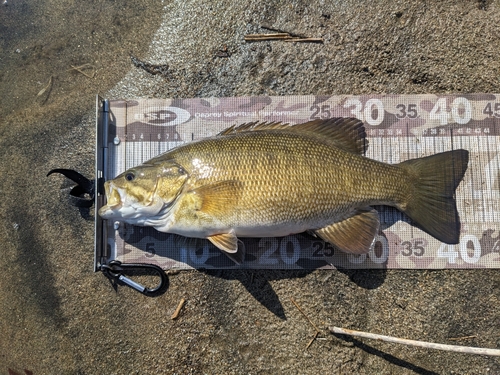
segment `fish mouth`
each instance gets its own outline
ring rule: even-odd
[[[111,208],[114,208],[122,205],[122,200],[123,202],[120,192],[120,190],[114,186],[111,182],[106,182],[105,185],[105,191],[107,202],[107,206]]]
[[[153,192],[145,204],[136,201],[133,196],[129,195],[126,189],[117,186],[111,181],[107,181],[104,185],[105,189],[106,201],[107,203],[99,209],[99,215],[104,219],[114,219],[124,221],[133,224],[140,224],[149,217],[157,215],[163,209],[163,202],[159,199],[155,199],[155,193]]]
[[[99,214],[102,218],[107,219],[120,216],[119,211],[123,205],[123,201],[122,197],[120,193],[120,189],[113,185],[111,181],[109,181],[104,184],[105,192],[106,199],[107,203],[99,209]]]

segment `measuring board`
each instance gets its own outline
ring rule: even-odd
[[[454,268],[500,268],[500,96],[495,94],[437,95],[310,96],[206,98],[178,99],[97,100],[97,117],[96,179],[98,188],[96,199],[95,270],[102,264],[115,259],[125,263],[151,263],[166,269],[214,268],[219,269],[239,268],[258,269],[376,268],[431,269]],[[469,166],[464,178],[456,191],[456,199],[462,225],[459,245],[444,244],[412,225],[410,219],[395,209],[383,206],[374,207],[380,212],[381,230],[368,254],[356,255],[343,253],[331,245],[305,233],[278,238],[242,238],[247,253],[243,264],[237,266],[207,240],[195,240],[172,234],[162,233],[150,227],[140,227],[100,219],[96,211],[104,204],[103,182],[149,159],[184,143],[214,135],[232,125],[258,121],[278,121],[294,124],[333,117],[356,117],[364,122],[368,141],[367,157],[391,164],[459,148],[469,150]]]

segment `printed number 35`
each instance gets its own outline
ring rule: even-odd
[[[399,109],[400,113],[396,114],[396,117],[401,119],[407,117],[412,119],[417,118],[418,115],[417,110],[417,105],[415,104],[407,104],[409,105],[402,104],[398,104],[395,108]]]

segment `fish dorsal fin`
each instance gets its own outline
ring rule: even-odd
[[[332,142],[335,146],[350,152],[360,154],[364,154],[368,146],[365,129],[362,121],[355,118],[333,118],[324,120],[315,120],[292,126],[286,123],[276,122],[252,122],[239,125],[234,125],[218,134],[218,136],[254,131],[275,130],[281,130],[302,133],[306,133],[316,136],[322,140]]]
[[[369,207],[357,209],[349,214],[342,220],[328,226],[315,231],[316,234],[325,241],[331,243],[336,246],[341,250],[348,253],[359,254],[367,253],[374,241],[380,225],[377,211]]]
[[[291,127],[288,123],[276,122],[259,122],[257,121],[255,122],[246,123],[238,125],[234,125],[224,130],[217,134],[217,136],[227,135],[252,131],[271,130],[278,130],[282,129],[291,128]]]
[[[315,120],[300,124],[295,125],[289,129],[300,132],[306,132],[317,135],[323,140],[330,141],[336,146],[353,153],[362,154],[366,152],[368,146],[368,142],[363,122],[355,118],[330,118],[332,119],[320,120]]]

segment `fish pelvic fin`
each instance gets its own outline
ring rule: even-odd
[[[405,169],[410,176],[409,185],[409,191],[405,202],[396,206],[411,218],[420,228],[440,241],[449,244],[458,244],[461,226],[455,200],[455,191],[462,179],[468,167],[468,150],[458,149],[400,163],[400,167]]]
[[[315,233],[323,240],[332,244],[344,252],[355,254],[361,254],[368,253],[373,243],[380,226],[379,217],[377,211],[369,207],[362,207],[352,212],[340,221],[323,228],[316,230]]]
[[[234,233],[234,231],[231,231],[228,233],[219,234],[207,237],[208,240],[226,255],[237,264],[241,264],[243,262],[245,255],[244,246],[239,246],[239,241],[237,237]]]

